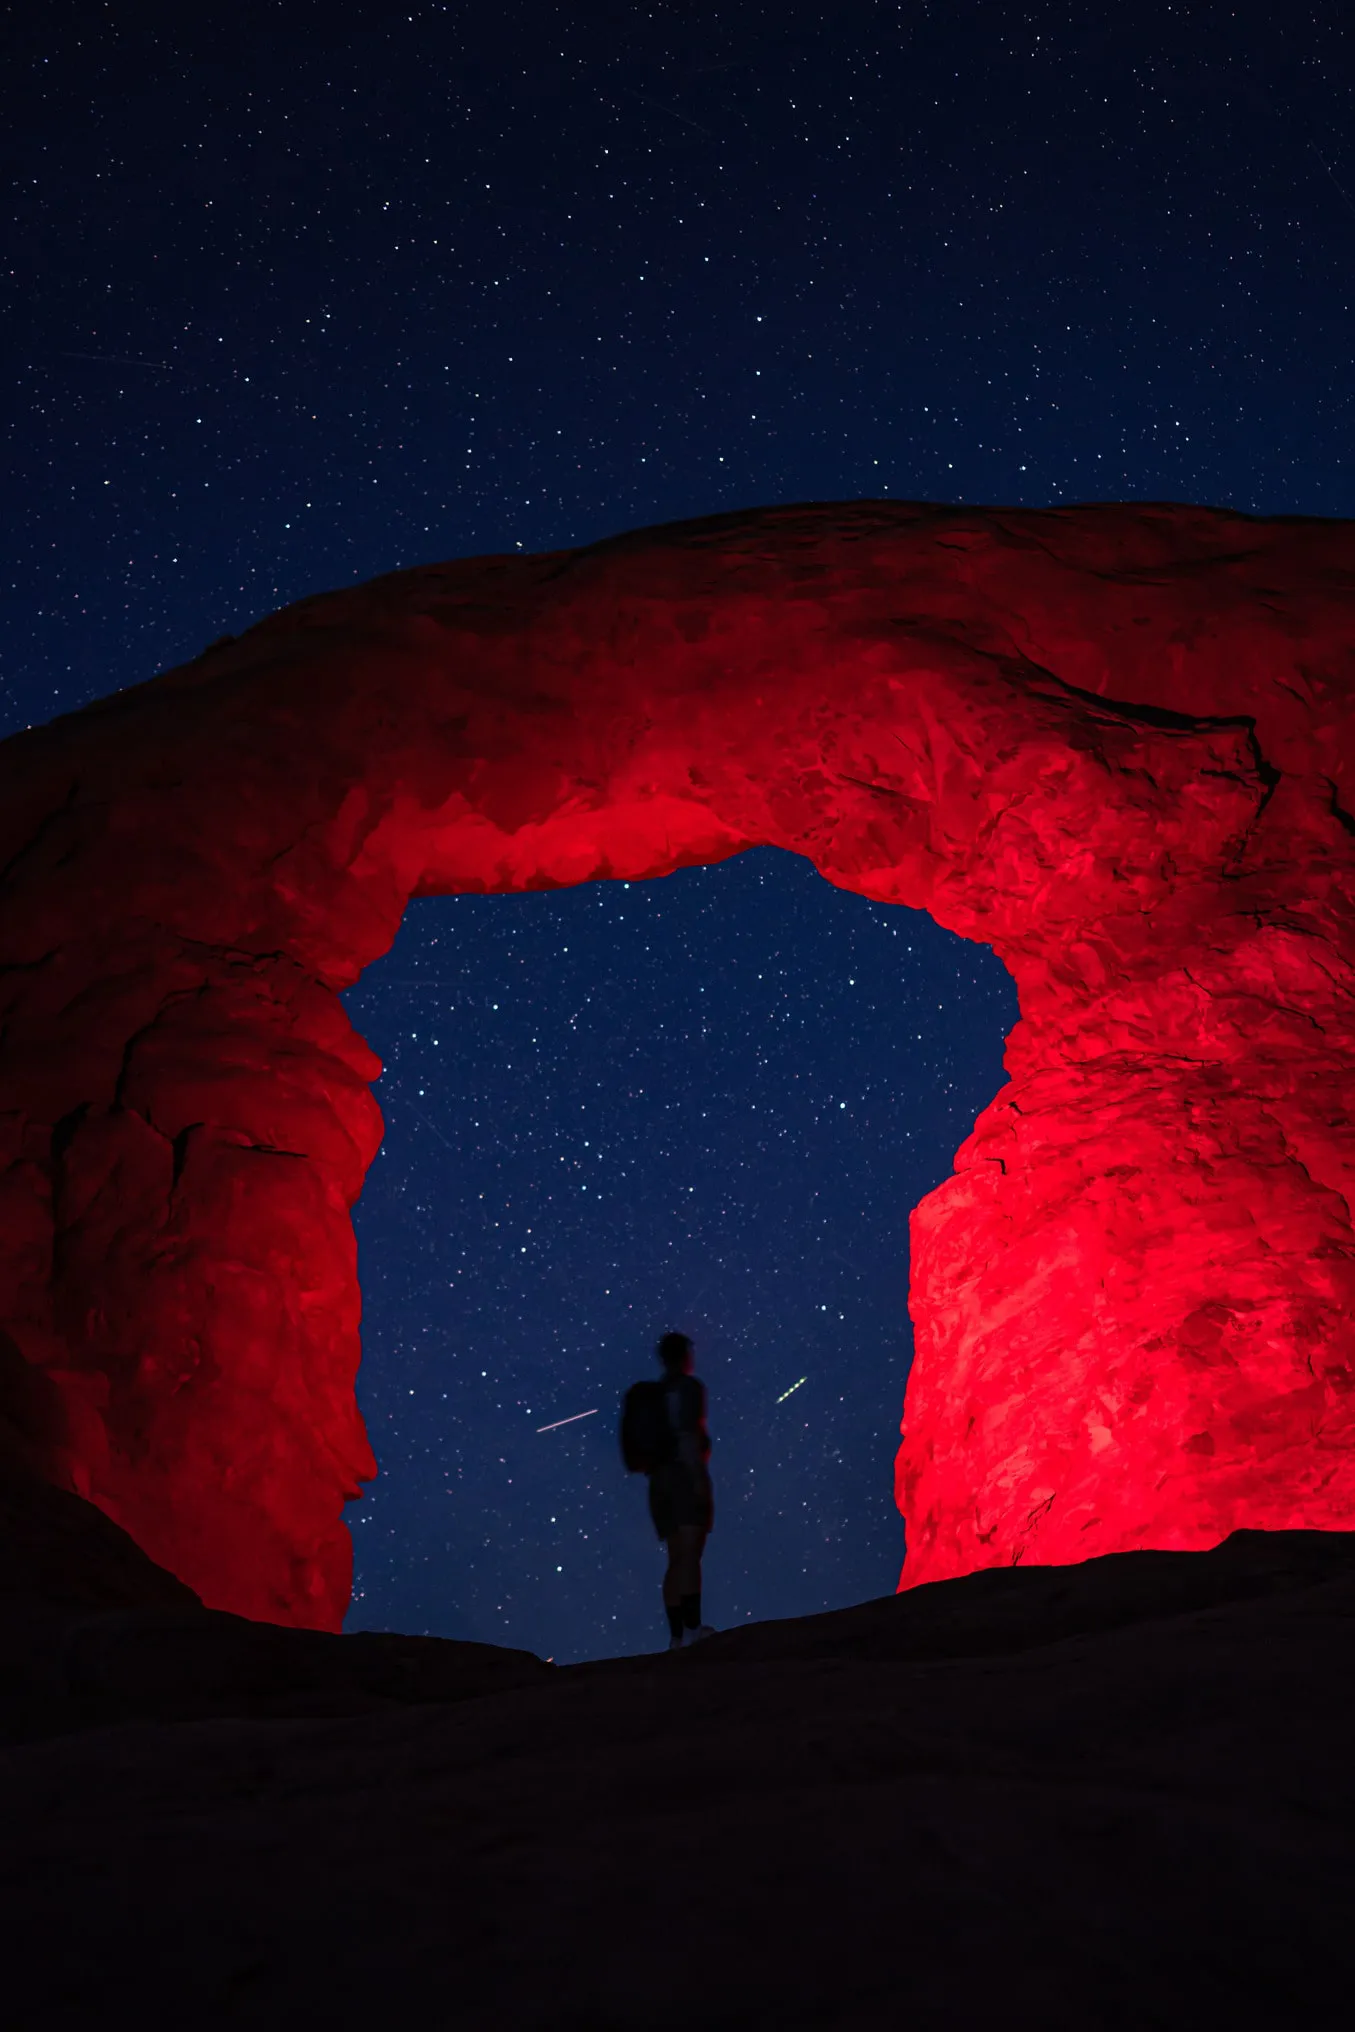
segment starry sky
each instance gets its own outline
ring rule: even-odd
[[[759,504],[870,497],[1041,505],[1103,499],[1191,499],[1265,513],[1352,515],[1355,26],[1342,0],[1292,5],[882,0],[464,5],[53,0],[12,15],[0,78],[6,402],[0,734],[39,722],[170,666],[288,601],[428,559],[583,544],[629,527]],[[654,882],[514,898],[426,899],[346,1000],[383,1059],[387,1138],[356,1214],[366,1311],[360,1392],[382,1473],[352,1520],[358,1576],[350,1623],[510,1642],[564,1659],[651,1648],[664,1638],[643,1488],[618,1467],[615,1400],[668,1325],[691,1331],[710,1393],[718,1519],[707,1560],[706,1613],[717,1624],[846,1604],[892,1588],[904,1545],[889,1478],[909,1355],[906,1217],[998,1085],[1015,992],[995,957],[918,916],[838,893],[795,858],[765,850]]]

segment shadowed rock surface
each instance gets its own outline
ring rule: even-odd
[[[88,1502],[45,1484],[10,1461],[0,1468],[0,1740],[19,1741],[130,1719],[182,1720],[210,1716],[320,1716],[363,1713],[394,1704],[453,1701],[547,1678],[551,1668],[530,1654],[494,1646],[380,1633],[344,1637],[265,1624],[206,1609],[189,1589],[146,1557],[127,1534]]]
[[[83,1687],[86,1727],[70,1706],[0,1753],[0,1898],[10,1942],[5,1991],[11,2021],[26,2028],[132,2018],[144,2025],[534,2028],[756,2027],[1113,2028],[1345,2024],[1355,1961],[1355,1783],[1346,1751],[1355,1665],[1355,1535],[1241,1533],[1211,1554],[1118,1554],[1076,1568],[987,1572],[801,1621],[747,1627],[684,1654],[560,1669],[487,1647],[263,1630],[183,1605],[128,1606]],[[365,1663],[415,1660],[406,1683]]]
[[[1060,1563],[1144,1547],[1203,1550],[1236,1529],[1355,1525],[1355,714],[1355,524],[1140,503],[1038,511],[861,502],[762,510],[636,533],[577,552],[435,564],[299,603],[178,669],[0,747],[0,1400],[49,1478],[90,1497],[217,1610],[337,1630],[348,1601],[352,1553],[341,1511],[375,1468],[354,1400],[360,1306],[350,1210],[380,1137],[375,1057],[351,1027],[338,996],[391,943],[410,895],[648,878],[765,843],[805,855],[829,880],[993,946],[1021,998],[1002,1087],[957,1154],[955,1172],[911,1214],[915,1350],[896,1488],[908,1523],[908,1587],[984,1567]]]

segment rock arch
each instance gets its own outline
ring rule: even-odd
[[[1205,1547],[1236,1526],[1355,1525],[1353,1180],[1355,525],[1138,505],[1020,513],[871,503],[764,511],[642,532],[582,551],[424,567],[295,605],[181,668],[0,747],[0,1377],[13,1445],[96,1502],[212,1604],[279,1621],[337,1627],[348,1598],[350,1553],[340,1505],[374,1469],[354,1401],[359,1302],[349,1210],[380,1137],[372,1057],[337,996],[390,942],[410,895],[648,877],[767,842],[808,855],[833,883],[915,907],[998,950],[1021,994],[1005,1085],[911,1224],[917,1353],[897,1474],[913,1583],[1012,1560],[1065,1561],[1133,1546]]]

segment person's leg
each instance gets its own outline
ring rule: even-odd
[[[699,1593],[701,1581],[701,1558],[705,1534],[700,1526],[681,1525],[674,1528],[665,1541],[668,1553],[668,1564],[663,1583],[664,1605],[677,1606],[688,1594]]]
[[[676,1533],[672,1533],[665,1540],[668,1557],[668,1564],[663,1577],[662,1596],[673,1645],[681,1645],[684,1629],[681,1605],[681,1574],[682,1556]]]
[[[666,1580],[665,1604],[675,1601],[680,1611],[682,1624],[688,1632],[701,1626],[700,1600],[701,1594],[701,1563],[706,1533],[700,1525],[682,1525],[669,1540],[671,1584]]]

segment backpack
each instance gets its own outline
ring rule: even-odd
[[[620,1434],[621,1451],[627,1471],[649,1473],[673,1459],[676,1451],[676,1439],[669,1420],[665,1398],[666,1383],[656,1379],[638,1382],[629,1388],[623,1400]]]

